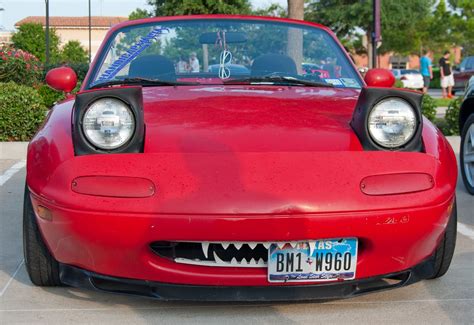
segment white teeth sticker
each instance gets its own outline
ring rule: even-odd
[[[261,258],[257,261],[257,265],[265,265],[265,260],[264,262],[263,258]]]
[[[280,243],[277,243],[278,248],[282,249],[285,245],[287,243],[282,242],[278,242]]]
[[[241,243],[234,243],[234,246],[238,249],[240,249],[241,248],[243,244]]]
[[[251,242],[253,243],[248,243],[249,247],[252,249],[254,249],[258,244],[259,243]]]
[[[230,243],[223,242],[222,244],[221,242],[221,244],[225,251],[228,247],[229,247]]]
[[[309,244],[309,256],[312,256],[316,246],[316,242],[314,241],[310,241]]]
[[[268,249],[270,248],[271,244],[272,243],[264,242],[266,243],[262,243],[265,248]]]
[[[213,256],[215,261],[216,261],[217,264],[228,264],[228,263],[220,259],[215,252],[213,252]]]
[[[208,257],[208,252],[209,246],[209,242],[202,242],[201,244],[204,255],[207,260]]]
[[[233,257],[230,263],[232,264],[230,265],[239,265],[240,263],[236,260],[235,256],[234,259]]]

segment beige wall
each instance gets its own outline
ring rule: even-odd
[[[88,51],[89,47],[89,32],[88,28],[59,28],[55,28],[57,34],[60,38],[62,47],[66,43],[71,40],[75,40],[79,41],[84,48]],[[91,35],[91,54],[93,59],[99,48],[109,28],[92,28]]]

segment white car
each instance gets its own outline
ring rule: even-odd
[[[395,78],[400,80],[403,84],[404,89],[405,88],[416,89],[422,89],[424,85],[423,81],[423,77],[419,71],[418,70],[406,69],[391,69],[392,73],[394,74]]]

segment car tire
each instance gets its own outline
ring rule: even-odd
[[[467,168],[464,163],[466,151],[466,140],[469,144],[470,138],[469,132],[474,132],[474,114],[471,114],[465,123],[461,132],[461,138],[460,161],[460,166],[462,178],[467,191],[472,195],[474,195],[474,174],[472,171],[469,175],[466,169]],[[474,147],[474,144],[470,144],[473,145]]]
[[[24,257],[26,269],[32,283],[38,286],[62,286],[59,275],[59,265],[58,263],[51,254],[44,242],[38,226],[35,213],[32,205],[29,191],[27,185],[25,188],[23,216],[23,239]]]
[[[434,271],[433,276],[429,279],[435,279],[441,277],[448,271],[455,249],[457,233],[457,211],[456,202],[455,200],[445,233],[441,242],[437,248],[435,253],[434,262]]]

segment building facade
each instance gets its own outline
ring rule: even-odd
[[[50,28],[55,30],[57,35],[60,37],[61,45],[65,45],[68,41],[73,40],[79,41],[86,50],[89,50],[89,17],[69,17],[51,16],[49,19]],[[93,59],[108,30],[114,25],[127,20],[127,17],[117,17],[91,16],[91,55]],[[42,24],[44,28],[46,24],[46,20],[44,16],[29,16],[19,21],[15,24],[15,28],[27,23],[37,23]]]

